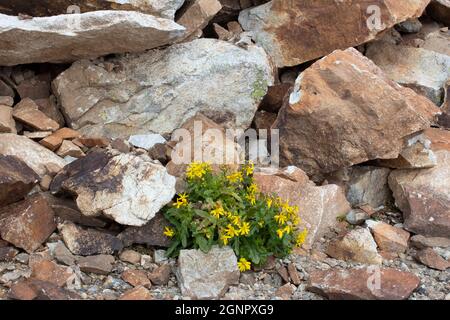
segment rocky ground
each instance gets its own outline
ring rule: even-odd
[[[43,1],[38,6],[22,0],[10,0],[0,6],[0,222],[0,299],[41,299],[128,300],[181,299],[377,299],[450,300],[450,31],[450,4],[448,0],[357,1],[211,0],[85,1]],[[171,241],[162,234],[168,223],[160,212],[183,189],[185,165],[175,161],[192,142],[179,136],[180,128],[193,138],[200,123],[204,142],[192,152],[203,153],[203,160],[216,163],[226,151],[256,163],[255,182],[263,193],[275,193],[299,207],[302,223],[310,232],[303,246],[284,259],[271,258],[264,267],[240,273],[233,250],[215,247],[208,253],[184,249],[176,260],[164,255]],[[223,134],[226,129],[245,130],[249,128],[279,133],[280,168],[268,167],[266,160],[276,153],[276,138],[258,133],[264,145],[258,156],[242,148],[236,136],[227,136],[224,143],[205,134],[209,128]]]

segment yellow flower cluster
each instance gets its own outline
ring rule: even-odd
[[[308,234],[308,230],[306,229],[305,228],[302,232],[297,235],[296,242],[296,246],[300,248],[305,241]]]
[[[182,193],[184,194],[180,194],[178,198],[176,203],[172,204],[178,209],[181,207],[183,207],[188,206],[189,202],[188,201],[188,197],[186,193]]]
[[[274,220],[278,223],[279,227],[276,231],[277,235],[280,239],[286,234],[290,234],[294,231],[294,227],[297,226],[300,222],[298,215],[299,210],[298,206],[290,206],[289,201],[283,202],[279,197],[274,199],[277,206],[281,207],[281,211],[274,216]],[[270,198],[266,200],[269,207],[270,207],[274,201],[273,199]]]
[[[233,173],[227,176],[228,181],[232,183],[242,182],[243,181],[243,177],[242,172],[238,171],[238,172]]]
[[[186,175],[188,179],[192,180],[193,179],[202,179],[204,175],[212,170],[211,165],[208,163],[192,162],[188,167],[186,171]]]
[[[254,183],[253,183],[247,188],[247,192],[246,199],[253,205],[257,204],[256,203],[256,196],[259,191],[259,190],[258,186]]]
[[[253,174],[254,173],[254,169],[255,167],[253,163],[251,162],[249,163],[248,163],[244,166],[242,170],[244,171],[247,176],[249,176]]]
[[[223,215],[227,217],[230,223],[228,223],[227,227],[223,229],[220,235],[221,242],[225,245],[227,245],[229,241],[235,237],[242,236],[248,236],[250,233],[250,223],[242,220],[240,216],[225,211]]]
[[[251,263],[244,258],[240,258],[240,260],[238,262],[238,267],[240,271],[240,272],[244,272],[250,270],[251,268]]]
[[[173,229],[174,228],[169,227],[165,227],[164,233],[163,234],[168,237],[171,238],[175,235],[175,233]]]

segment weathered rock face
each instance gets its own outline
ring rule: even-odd
[[[336,259],[353,261],[368,264],[382,265],[382,258],[378,253],[376,244],[369,230],[365,228],[357,228],[346,233],[343,237],[331,242],[327,249],[327,254]]]
[[[58,287],[56,284],[50,282],[33,279],[27,279],[20,281],[12,286],[8,294],[9,298],[17,300],[81,300],[80,296],[74,293],[63,288]]]
[[[98,11],[74,15],[71,14],[21,20],[17,17],[0,14],[0,42],[5,43],[0,50],[0,65],[14,65],[30,63],[59,62],[70,62],[85,58],[94,58],[112,53],[139,52],[171,43],[184,35],[185,28],[170,20],[156,17],[149,15],[131,11]]]
[[[443,258],[431,248],[427,248],[418,252],[416,256],[416,259],[421,262],[421,263],[434,269],[444,271],[448,268],[450,268],[450,261],[448,261]]]
[[[441,127],[445,128],[450,129],[450,81],[448,81],[445,86],[445,92],[443,105],[441,106],[442,112],[443,113],[439,116],[438,123]]]
[[[374,39],[378,33],[410,18],[419,17],[429,2],[429,0],[409,0],[405,1],[387,0],[380,0],[369,2],[361,0],[346,2],[331,2],[327,0],[311,1],[302,0],[298,1],[272,0],[266,4],[242,11],[238,19],[245,31],[252,31],[254,40],[266,49],[276,62],[277,67],[292,66],[324,56],[336,49],[343,49],[355,46]],[[379,9],[381,16],[377,17],[374,5]]]
[[[280,111],[278,118],[273,127],[280,130],[280,159],[282,165],[295,164],[312,176],[330,172],[369,160],[378,158],[387,159],[396,158],[404,146],[404,138],[416,132],[429,127],[439,110],[427,99],[416,94],[410,89],[402,87],[387,78],[377,66],[354,49],[350,48],[344,51],[336,51],[313,65],[299,76],[292,94]]]
[[[9,156],[14,156],[18,158],[22,161],[38,174],[41,177],[50,172],[58,171],[63,168],[65,164],[64,160],[53,153],[44,147],[26,137],[13,134],[0,134],[0,155]]]
[[[136,226],[141,226],[151,220],[160,209],[172,199],[175,194],[175,178],[169,175],[164,167],[158,163],[154,163],[147,155],[122,154],[116,151],[99,151],[91,153],[87,156],[66,166],[55,178],[50,186],[50,191],[57,192],[63,190],[76,196],[76,203],[81,212],[87,216],[97,216],[103,214],[121,224]]]
[[[365,222],[371,230],[374,236],[374,238],[379,248],[383,251],[397,253],[401,253],[405,252],[408,246],[408,242],[410,235],[407,231],[390,225],[386,223],[379,221],[369,220]]]
[[[69,13],[76,13],[76,8],[70,6],[78,6],[81,13],[98,10],[132,10],[172,19],[174,18],[175,11],[179,9],[185,0],[147,0],[143,1],[139,0],[54,0],[39,0],[38,2],[25,0],[3,0],[0,8],[0,12],[9,15],[27,14],[36,17],[59,15]]]
[[[398,46],[385,42],[379,41],[370,45],[366,53],[367,57],[383,70],[388,77],[400,84],[410,88],[427,97],[438,106],[442,105],[444,93],[444,86],[446,82],[450,77],[450,56],[421,48],[417,48],[402,46]]]
[[[39,180],[39,176],[21,160],[13,156],[0,156],[0,207],[10,204],[23,199]]]
[[[299,215],[308,229],[308,236],[304,246],[309,247],[317,240],[321,238],[329,229],[337,224],[337,218],[345,214],[351,210],[350,205],[346,199],[345,194],[342,188],[336,185],[328,185],[317,187],[308,178],[305,173],[299,169],[290,167],[283,172],[257,172],[254,176],[255,182],[259,187],[261,192],[269,194],[274,193],[278,194],[283,199],[288,199],[292,205],[298,205],[300,209]]]
[[[13,116],[16,120],[36,130],[45,131],[54,131],[59,129],[59,124],[55,121],[48,117],[42,112],[39,109],[38,105],[32,100],[28,98],[25,98],[19,103],[14,107]]]
[[[412,273],[400,271],[390,268],[381,268],[379,276],[374,273],[378,271],[370,268],[366,268],[342,270],[337,269],[322,271],[315,271],[310,274],[309,286],[308,290],[315,292],[331,300],[406,300],[420,284],[420,279]],[[377,286],[377,278],[378,282],[379,286]]]
[[[110,62],[122,65],[121,70],[109,72],[99,64],[82,61],[74,64],[54,81],[55,90],[70,125],[88,136],[101,136],[113,138],[128,138],[129,135],[155,133],[166,134],[181,126],[185,120],[200,112],[220,124],[224,124],[228,127],[245,129],[249,127],[259,104],[273,80],[272,69],[268,57],[262,49],[252,45],[246,50],[226,42],[212,39],[200,39],[192,42],[172,46],[164,50],[155,50],[144,54],[124,57]]]
[[[43,196],[37,194],[20,202],[4,207],[0,211],[0,232],[1,238],[30,253],[36,250],[52,233],[56,228],[53,211]]]
[[[410,231],[427,236],[447,237],[450,233],[450,189],[448,188],[450,181],[450,132],[445,130],[433,129],[427,129],[423,134],[432,141],[431,147],[437,158],[437,166],[429,169],[415,170],[394,170],[389,177],[389,184],[393,192],[397,205],[403,213],[405,221],[405,228]]]
[[[12,115],[13,113],[13,108],[9,107],[10,106],[2,105],[0,103],[0,133],[15,133],[17,132],[16,127],[16,125]]]
[[[427,9],[427,13],[436,20],[441,22],[445,24],[446,26],[450,26],[450,1],[448,0],[432,0],[430,4]]]
[[[180,253],[178,263],[179,266],[176,275],[183,295],[196,299],[218,299],[227,291],[230,285],[235,285],[239,283],[239,278],[240,274],[237,264],[237,259],[233,251],[230,247],[218,248],[220,247],[213,247],[210,252],[206,254],[199,250],[181,250]]]

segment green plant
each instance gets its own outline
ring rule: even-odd
[[[283,257],[289,254],[295,246],[301,246],[306,238],[307,230],[299,227],[298,209],[275,195],[267,195],[260,193],[257,186],[253,181],[254,164],[245,164],[237,171],[231,171],[228,167],[222,166],[218,172],[214,172],[208,163],[192,163],[186,170],[187,186],[186,193],[179,194],[175,203],[166,207],[163,211],[166,218],[173,226],[166,228],[164,234],[172,239],[172,244],[166,253],[170,256],[177,256],[180,249],[193,248],[208,252],[213,245],[231,246],[239,258],[239,267],[241,271],[249,270],[252,262],[255,266],[264,264],[269,256]]]

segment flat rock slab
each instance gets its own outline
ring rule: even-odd
[[[406,300],[420,284],[420,279],[412,273],[400,271],[390,268],[383,268],[379,269],[368,267],[370,268],[337,269],[322,271],[313,271],[310,275],[308,286],[308,290],[319,294],[331,300]]]
[[[22,64],[51,62],[55,63],[70,62],[85,58],[94,58],[112,53],[139,52],[172,43],[183,36],[185,28],[168,19],[159,18],[149,15],[131,11],[96,11],[80,14],[70,14],[21,20],[17,17],[0,14],[0,40],[3,44],[0,50],[0,64],[8,66]]]
[[[180,127],[188,119],[200,112],[218,123],[231,128],[247,129],[250,125],[260,102],[274,79],[272,67],[269,58],[262,48],[254,46],[244,49],[224,41],[213,39],[201,39],[190,42],[171,46],[163,50],[153,50],[143,54],[123,56],[108,61],[121,67],[109,72],[101,62],[80,61],[75,63],[55,79],[53,83],[62,108],[71,127],[77,129],[85,135],[127,139],[132,135],[155,133],[165,135]]]

